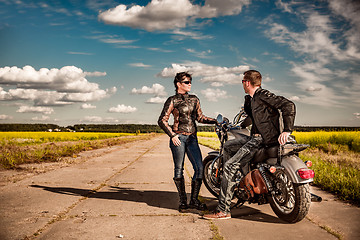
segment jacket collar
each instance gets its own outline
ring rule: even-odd
[[[262,90],[261,86],[258,88],[257,88],[253,96],[254,97]]]
[[[185,94],[176,93],[176,95],[174,96],[179,97],[184,99],[187,98],[189,94],[188,93],[187,91]]]

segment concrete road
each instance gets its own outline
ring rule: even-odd
[[[232,219],[208,221],[201,218],[198,213],[185,213],[181,214],[177,211],[178,197],[173,181],[173,165],[167,136],[161,135],[150,140],[116,146],[106,150],[106,154],[85,158],[77,163],[58,168],[36,175],[32,174],[19,181],[5,183],[0,186],[0,239],[116,239],[222,239],[283,239],[360,239],[360,209],[337,200],[331,195],[312,187],[312,191],[323,198],[322,202],[314,202],[306,219],[297,224],[287,224],[276,217],[269,205],[247,205],[232,211]],[[203,186],[201,193],[210,209],[215,208],[217,202]],[[190,179],[192,172],[191,164],[186,159],[186,189],[190,193]],[[203,158],[211,150],[202,146]]]

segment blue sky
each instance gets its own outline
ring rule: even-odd
[[[297,108],[296,125],[321,126],[360,126],[360,2],[345,0],[298,1],[206,0],[197,1],[183,0],[121,1],[109,0],[72,0],[62,1],[0,0],[0,123],[53,123],[64,126],[82,123],[105,123],[112,124],[135,123],[155,124],[167,97],[174,94],[173,78],[176,72],[187,71],[193,74],[192,93],[199,97],[204,114],[215,117],[219,112],[232,119],[243,103],[245,95],[241,85],[242,73],[249,69],[259,70],[263,76],[263,88],[293,100]]]

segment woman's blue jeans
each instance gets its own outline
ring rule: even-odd
[[[193,181],[196,179],[202,179],[203,175],[203,170],[202,157],[200,149],[198,144],[198,140],[196,135],[183,135],[179,134],[178,137],[181,142],[181,146],[175,146],[170,138],[170,147],[172,152],[174,164],[174,178],[182,178],[183,176],[185,153],[186,153],[192,165],[194,170]]]

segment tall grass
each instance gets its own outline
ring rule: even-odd
[[[14,132],[7,132],[5,133],[0,133],[0,165],[4,168],[9,169],[14,168],[18,168],[20,164],[27,163],[54,162],[60,160],[64,157],[74,156],[80,152],[110,146],[117,145],[132,141],[137,141],[143,139],[148,139],[155,134],[139,134],[141,135],[124,133],[68,133],[26,132],[22,133]]]

